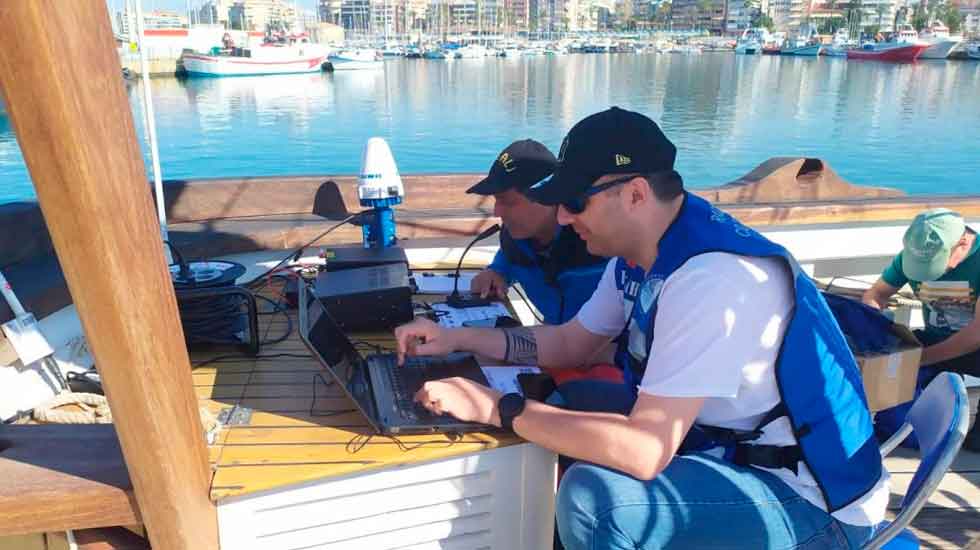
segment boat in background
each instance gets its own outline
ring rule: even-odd
[[[968,45],[966,50],[969,58],[974,59],[980,60],[980,43],[974,43],[969,45]]]
[[[296,45],[265,44],[257,48],[232,50],[234,54],[217,54],[183,53],[182,60],[183,68],[189,76],[217,77],[224,76],[249,76],[319,72],[327,56],[326,48],[317,44],[305,43]]]
[[[791,41],[785,46],[781,48],[779,53],[782,55],[807,56],[811,56],[815,57],[820,55],[823,45],[818,42],[813,42],[813,40],[800,37]]]
[[[920,59],[946,59],[954,49],[962,43],[962,38],[958,37],[950,36],[949,28],[940,21],[936,21],[929,27],[923,30],[918,34],[918,38],[930,46],[920,55]]]
[[[458,59],[464,59],[483,58],[488,56],[488,51],[486,47],[480,44],[468,44],[455,50],[454,57]]]
[[[747,28],[737,40],[735,48],[735,53],[752,55],[761,53],[763,44],[768,40],[769,36],[768,30],[761,28]]]
[[[377,69],[382,67],[382,56],[377,50],[366,48],[357,48],[351,49],[341,50],[329,56],[328,60],[334,71],[341,70],[356,70]]]
[[[844,28],[840,28],[835,32],[830,46],[825,46],[822,51],[823,55],[834,57],[847,57],[847,51],[853,49],[859,48],[859,44],[850,38],[848,29]]]
[[[847,50],[846,55],[848,59],[873,60],[895,62],[909,62],[917,60],[924,51],[929,48],[928,44],[921,43],[895,42],[883,42],[879,43],[871,42],[866,42],[858,49]]]

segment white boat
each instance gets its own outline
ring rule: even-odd
[[[919,33],[918,38],[931,45],[918,57],[921,59],[946,59],[950,54],[962,41],[961,37],[950,36],[949,29],[941,21],[936,21],[929,27],[923,30]]]
[[[377,50],[364,48],[352,49],[341,50],[329,56],[328,60],[335,71],[340,70],[354,70],[377,69],[382,67],[382,58]]]
[[[762,50],[762,46],[769,38],[768,30],[761,28],[750,28],[745,30],[741,36],[737,40],[735,48],[735,53],[754,55],[755,54],[760,54]]]
[[[482,58],[488,56],[488,51],[485,46],[478,44],[470,44],[459,48],[455,52],[454,58],[461,59]]]
[[[823,55],[835,57],[847,57],[847,50],[860,47],[860,44],[850,38],[847,28],[840,28],[834,34],[831,45],[823,48],[822,53]]]
[[[319,72],[327,56],[324,47],[313,44],[290,46],[266,45],[258,48],[239,50],[249,55],[208,55],[196,53],[186,53],[182,56],[183,66],[189,76],[247,76]]]

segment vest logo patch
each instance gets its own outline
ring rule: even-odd
[[[621,166],[628,165],[632,162],[630,157],[620,154],[616,154],[614,159],[616,166]]]
[[[665,280],[658,278],[651,278],[644,282],[639,295],[640,305],[642,309],[645,313],[650,311],[653,305],[657,301]]]

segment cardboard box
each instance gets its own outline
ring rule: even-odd
[[[863,382],[868,401],[869,409],[874,412],[913,400],[918,372],[921,359],[922,347],[911,331],[903,325],[895,324],[892,329],[902,342],[899,349],[891,353],[868,354],[855,356],[862,374]]]

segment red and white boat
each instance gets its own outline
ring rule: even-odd
[[[858,49],[846,50],[847,59],[874,60],[896,62],[908,62],[915,61],[931,45],[920,43],[888,42],[877,43],[869,42],[864,44]]]
[[[307,43],[307,44],[285,46],[275,45],[264,45],[250,50],[244,49],[234,50],[239,55],[210,55],[195,53],[184,53],[183,58],[183,66],[190,76],[246,76],[319,72],[327,58],[327,50],[321,46]]]

